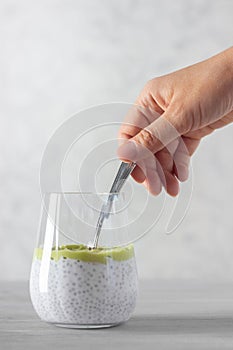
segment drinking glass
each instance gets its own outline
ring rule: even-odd
[[[30,294],[32,303],[37,314],[44,321],[60,326],[74,328],[97,328],[113,326],[128,320],[132,314],[136,304],[138,285],[134,248],[132,244],[122,245],[121,242],[125,240],[127,233],[127,213],[123,194],[118,194],[113,202],[110,215],[104,222],[98,246],[95,250],[92,244],[94,240],[95,228],[102,205],[106,202],[109,193],[63,193],[48,193],[43,196],[42,212],[36,246],[34,252],[30,277]]]

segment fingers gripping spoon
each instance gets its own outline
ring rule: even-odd
[[[114,198],[119,193],[127,179],[132,172],[136,165],[136,163],[128,163],[122,162],[117,173],[110,190],[110,193],[107,199],[106,203],[104,203],[101,209],[101,211],[97,222],[95,234],[93,247],[97,249],[100,234],[105,218],[108,218],[110,214]]]

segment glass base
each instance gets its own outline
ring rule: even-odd
[[[120,323],[106,324],[66,324],[58,323],[54,324],[55,326],[64,328],[81,329],[93,329],[108,328],[117,326],[123,323],[124,322],[118,322]]]

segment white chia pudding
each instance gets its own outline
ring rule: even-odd
[[[43,257],[44,253],[42,248],[36,248],[32,265],[30,281],[30,294],[33,305],[37,313],[42,320],[52,323],[67,325],[113,325],[128,320],[135,308],[137,295],[137,273],[133,245],[111,249],[99,248],[91,250],[85,246],[81,245],[60,246],[57,250],[53,249],[49,257],[47,275],[39,276],[42,272]],[[41,283],[45,282],[43,279],[47,280],[46,291],[42,290]]]

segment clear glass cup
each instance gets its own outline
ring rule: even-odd
[[[97,249],[92,248],[97,220],[103,203],[107,198],[109,194],[80,193],[49,193],[44,196],[39,232],[34,252],[30,278],[30,294],[33,306],[38,315],[42,320],[59,326],[77,328],[97,328],[113,326],[128,320],[135,308],[138,289],[137,271],[134,252],[134,248],[132,244],[121,246],[121,236],[127,234],[124,200],[124,196],[119,194],[113,204],[109,218],[105,220]]]

